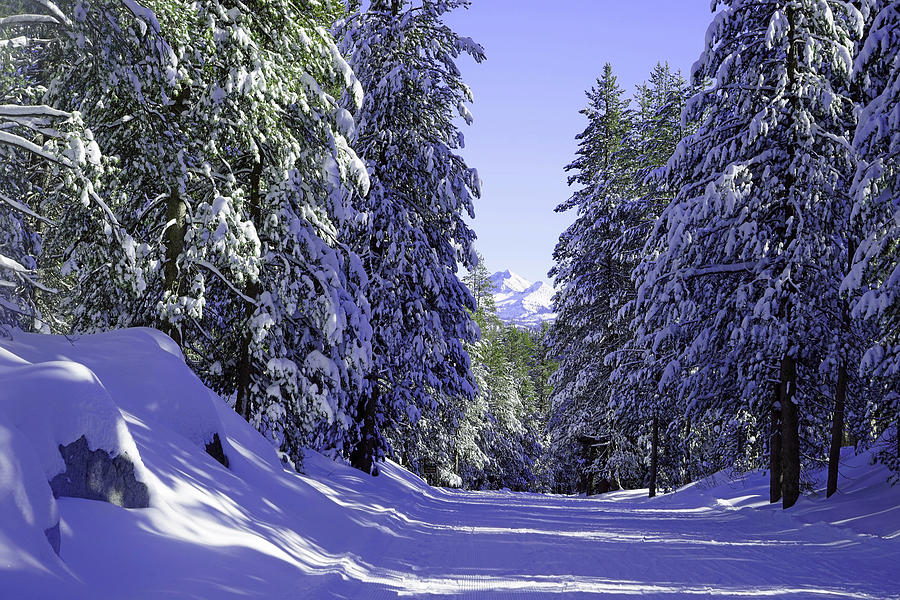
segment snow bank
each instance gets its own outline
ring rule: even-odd
[[[562,600],[600,593],[676,597],[714,592],[731,597],[761,594],[788,597],[896,597],[883,591],[896,588],[887,567],[899,561],[900,486],[891,489],[881,468],[868,464],[869,455],[847,456],[838,497],[805,497],[788,512],[767,504],[764,474],[750,474],[735,482],[724,476],[649,500],[639,490],[585,498],[435,489],[390,461],[375,479],[315,453],[307,454],[302,475],[284,468],[271,445],[194,377],[169,339],[155,331],[138,329],[74,339],[23,335],[0,345],[0,597],[33,599],[278,598],[508,598],[511,593]],[[130,511],[107,503],[73,498],[53,499],[46,481],[61,468],[58,447],[82,436],[112,452],[128,452],[152,494],[149,508]],[[231,465],[226,469],[203,451],[212,431],[219,434]],[[771,564],[788,561],[793,567],[772,583]],[[58,557],[50,543],[57,522],[61,543]],[[852,568],[835,572],[837,561]]]
[[[887,539],[900,539],[900,485],[889,486],[889,469],[875,461],[874,455],[880,447],[877,443],[872,449],[856,454],[852,447],[842,448],[837,493],[830,498],[826,498],[827,469],[821,468],[805,474],[814,489],[802,495],[795,506],[785,512],[781,507],[781,503],[769,504],[768,472],[753,472],[742,474],[718,473],[703,480],[689,484],[673,493],[660,496],[655,500],[660,505],[669,508],[681,507],[716,506],[734,510],[745,510],[781,514],[790,519],[808,524],[818,523],[849,530],[854,533],[872,535]]]
[[[122,457],[119,462],[126,460],[131,474],[139,481],[147,477],[136,446],[120,412],[97,377],[83,364],[65,360],[28,360],[17,354],[11,343],[0,349],[0,513],[4,527],[0,534],[0,563],[21,568],[47,561],[49,554],[59,551],[60,536],[58,508],[50,482],[68,471],[59,448],[83,440],[91,450],[103,451],[103,456]],[[69,490],[77,490],[77,484],[68,486]],[[17,542],[10,544],[7,535]],[[61,484],[68,483],[64,475]]]
[[[168,336],[156,330],[147,328],[135,328],[109,333],[72,337],[17,333],[13,342],[0,341],[0,345],[20,358],[32,363],[54,360],[70,361],[93,373],[119,409],[131,415],[138,415],[149,424],[157,424],[176,432],[202,448],[211,441],[221,427],[213,402],[220,402],[186,366],[180,349]]]
[[[0,356],[0,423],[21,431],[31,443],[42,472],[48,480],[67,469],[57,447],[76,441],[84,434],[91,449],[102,449],[113,455],[126,454],[137,459],[138,452],[121,414],[104,387],[91,370],[81,364],[72,361],[56,360],[26,364],[4,360],[5,356]]]
[[[222,428],[215,404],[220,403],[186,366],[180,351],[171,339],[155,330],[135,329],[74,338],[17,333],[12,340],[0,340],[0,512],[3,516],[0,549],[0,562],[15,568],[47,560],[47,553],[59,550],[59,511],[54,495],[109,499],[118,505],[144,506],[160,483],[145,467],[126,419],[135,427],[161,427],[193,442],[199,454]]]

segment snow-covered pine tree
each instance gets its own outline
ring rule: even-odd
[[[630,192],[616,205],[613,219],[620,234],[614,246],[620,261],[627,267],[629,280],[620,290],[616,304],[615,325],[620,331],[619,343],[606,354],[606,362],[618,368],[610,374],[610,418],[621,430],[620,437],[633,440],[640,451],[647,471],[647,483],[652,497],[658,487],[667,487],[687,482],[692,470],[684,459],[690,452],[683,446],[691,444],[690,427],[669,397],[636,381],[620,377],[626,365],[646,355],[626,349],[632,337],[625,308],[635,297],[635,287],[630,275],[642,259],[645,245],[659,216],[674,196],[674,191],[662,175],[662,169],[692,123],[682,123],[681,113],[690,93],[690,89],[680,72],[673,72],[667,63],[657,63],[648,81],[638,86],[635,97],[636,107],[633,126],[623,143],[622,159],[631,181]],[[634,458],[625,456],[629,463]]]
[[[473,214],[472,199],[479,194],[478,176],[457,153],[464,141],[454,119],[459,115],[471,121],[466,105],[473,97],[461,79],[455,60],[464,53],[479,61],[485,57],[480,45],[453,32],[441,19],[449,11],[467,6],[467,0],[375,0],[367,11],[352,15],[337,26],[342,49],[367,93],[358,114],[355,148],[368,164],[371,183],[369,195],[358,204],[365,216],[365,228],[348,227],[345,234],[361,257],[371,280],[366,293],[372,304],[374,367],[367,393],[360,397],[357,413],[361,437],[351,452],[351,463],[365,472],[377,473],[376,461],[383,458],[401,431],[410,431],[423,414],[438,422],[442,398],[473,398],[475,389],[464,344],[474,341],[477,333],[469,311],[475,308],[472,297],[457,275],[458,263],[469,269],[475,265],[474,234],[463,219]],[[416,463],[420,457],[404,456],[404,463]]]
[[[592,121],[582,135],[578,159],[570,167],[579,171],[570,181],[583,185],[561,209],[577,204],[580,216],[562,236],[555,253],[557,264],[552,273],[557,277],[557,319],[550,331],[550,350],[561,362],[553,378],[555,406],[552,421],[554,454],[561,454],[560,443],[567,445],[570,454],[576,439],[601,450],[585,460],[579,479],[586,482],[596,475],[607,484],[613,481],[628,484],[639,482],[645,471],[639,467],[638,439],[645,424],[652,424],[653,415],[643,418],[634,403],[624,403],[611,389],[610,379],[614,365],[608,357],[621,351],[632,334],[619,312],[635,294],[630,276],[656,218],[671,197],[662,181],[649,175],[662,166],[682,136],[680,113],[688,92],[683,77],[660,63],[636,92],[637,110],[629,110],[608,65],[594,90],[588,94],[594,107],[585,112]],[[632,358],[619,356],[624,365]]]
[[[343,94],[361,102],[361,88],[326,29],[337,17],[338,3],[301,4],[290,0],[250,2],[241,17],[257,47],[245,49],[246,74],[235,76],[233,64],[223,87],[234,81],[236,95],[251,96],[252,115],[235,134],[244,138],[234,159],[248,177],[244,193],[248,215],[261,244],[259,279],[243,288],[245,314],[236,361],[237,409],[277,442],[292,461],[299,461],[301,447],[340,452],[352,433],[354,402],[363,391],[371,353],[367,304],[362,291],[367,278],[358,257],[339,239],[343,222],[354,220],[353,196],[365,194],[369,177],[347,140],[354,128],[352,117],[335,100]]]
[[[900,7],[897,2],[877,0],[870,3],[874,18],[855,61],[853,77],[861,89],[861,109],[853,143],[859,154],[860,160],[852,189],[854,221],[859,224],[865,235],[853,258],[853,266],[843,285],[854,297],[853,315],[874,322],[878,333],[863,357],[861,367],[866,374],[875,378],[880,397],[870,407],[869,420],[878,424],[876,434],[894,423],[896,439],[893,451],[884,455],[895,472],[900,471],[900,331],[900,28]]]
[[[304,7],[288,0],[234,5],[214,1],[195,3],[159,0],[131,26],[139,43],[148,32],[158,31],[171,52],[140,54],[141,44],[131,44],[87,65],[85,74],[63,73],[59,88],[77,91],[71,98],[103,135],[99,145],[117,162],[109,175],[108,199],[138,242],[117,252],[89,233],[94,223],[71,222],[66,256],[79,299],[75,327],[82,330],[129,325],[156,325],[170,333],[206,382],[236,402],[236,409],[276,443],[289,461],[298,462],[302,447],[341,448],[352,421],[350,400],[364,380],[370,353],[370,332],[362,289],[365,276],[359,261],[337,238],[343,219],[353,219],[349,196],[364,191],[368,174],[345,140],[354,121],[335,99],[345,90],[358,99],[362,91],[325,28],[337,15],[334,2]],[[96,22],[105,4],[84,8],[85,22]]]
[[[121,242],[122,236],[114,218],[94,191],[102,158],[90,129],[86,127],[80,114],[49,106],[47,96],[56,71],[78,64],[87,58],[85,43],[94,44],[98,41],[87,33],[67,3],[61,7],[50,0],[28,0],[4,4],[0,9],[0,330],[12,325],[25,329],[60,328],[59,315],[52,310],[58,302],[49,297],[57,292],[49,288],[58,277],[51,268],[39,272],[43,258],[44,234],[54,229],[59,214],[72,210],[92,213],[94,219]],[[115,40],[120,32],[107,35]],[[39,299],[38,292],[47,292]]]
[[[761,419],[771,408],[780,409],[782,439],[780,492],[787,508],[798,499],[800,479],[799,417],[809,418],[811,390],[805,375],[821,361],[820,351],[830,332],[824,309],[836,291],[845,245],[839,233],[846,205],[843,185],[853,159],[845,133],[854,106],[845,93],[854,41],[861,32],[862,16],[848,2],[792,0],[765,3],[731,0],[722,2],[707,35],[707,47],[694,67],[695,83],[711,82],[686,108],[685,119],[698,118],[701,128],[681,142],[666,169],[679,193],[660,218],[647,245],[645,262],[636,270],[637,298],[631,305],[635,349],[646,352],[645,364],[634,376],[678,402],[687,414],[722,426],[749,412]]]
[[[576,220],[561,236],[554,250],[555,265],[549,275],[555,279],[554,310],[558,315],[549,332],[549,351],[560,363],[552,378],[551,452],[565,464],[575,459],[569,470],[580,471],[574,476],[586,482],[600,467],[586,457],[579,458],[580,440],[596,438],[610,450],[616,435],[606,414],[609,370],[604,359],[607,354],[621,345],[620,330],[616,326],[616,313],[620,305],[618,295],[628,289],[629,267],[620,260],[616,245],[622,233],[614,219],[616,207],[631,191],[632,180],[622,159],[623,141],[632,126],[628,103],[608,62],[595,85],[587,92],[588,106],[581,111],[588,120],[585,130],[576,137],[579,141],[576,159],[565,169],[572,172],[568,184],[579,186],[568,200],[557,207],[557,211],[577,210]]]
[[[60,213],[54,234],[48,235],[43,261],[46,269],[61,264],[68,293],[63,301],[68,326],[77,330],[128,325],[130,316],[141,311],[145,269],[142,263],[147,245],[139,243],[153,235],[144,235],[129,219],[129,213],[143,206],[140,191],[148,192],[146,181],[161,186],[171,180],[158,163],[174,162],[184,146],[172,133],[176,125],[160,117],[168,114],[167,97],[173,95],[176,58],[153,12],[140,4],[105,1],[89,4],[65,3],[78,30],[69,37],[63,56],[73,56],[56,67],[45,97],[52,106],[78,112],[95,133],[96,141],[105,156],[102,173],[96,185],[97,195],[129,233],[121,241],[104,222],[85,211],[69,210]]]

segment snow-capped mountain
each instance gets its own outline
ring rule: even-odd
[[[526,327],[535,327],[546,321],[552,321],[557,316],[552,311],[552,302],[553,288],[549,285],[540,281],[533,283],[511,271],[507,270],[495,273],[490,277],[495,289],[494,298],[499,318],[505,322]]]

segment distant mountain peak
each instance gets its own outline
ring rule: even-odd
[[[502,288],[508,291],[519,292],[523,292],[533,285],[532,283],[523,277],[509,270],[494,273],[490,278],[498,291]]]
[[[493,273],[490,278],[495,287],[494,298],[498,316],[504,322],[524,327],[536,327],[547,321],[552,321],[557,316],[552,311],[552,302],[553,288],[549,285],[540,281],[533,283],[521,276],[509,270]]]

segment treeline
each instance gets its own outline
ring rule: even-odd
[[[805,482],[808,468],[828,464],[827,494],[836,490],[841,445],[881,443],[880,458],[898,472],[900,401],[900,120],[900,8],[896,2],[873,0],[853,2],[794,0],[766,2],[720,1],[690,83],[661,64],[629,100],[618,86],[610,64],[588,94],[587,121],[569,179],[577,191],[557,209],[578,212],[555,249],[558,316],[548,342],[560,365],[552,380],[551,450],[559,457],[558,484],[591,492],[616,487],[671,488],[724,468],[770,470],[770,500],[793,506]]]
[[[477,395],[467,407],[454,444],[459,454],[451,472],[458,478],[454,483],[468,489],[510,489],[514,491],[548,491],[552,466],[547,463],[545,430],[549,414],[549,376],[556,368],[555,362],[548,358],[545,343],[548,326],[531,329],[504,323],[498,318],[493,295],[496,290],[480,258],[477,266],[464,278],[476,300],[475,318],[481,333],[480,339],[468,346],[477,385]]]
[[[441,20],[448,11],[468,6],[466,0],[373,0],[365,11],[357,3],[293,0],[61,0],[10,0],[0,7],[0,328],[79,333],[120,327],[151,326],[165,331],[179,344],[194,371],[279,448],[285,461],[297,466],[306,447],[348,457],[358,469],[377,473],[376,461],[391,453],[416,469],[438,448],[429,435],[429,424],[452,428],[462,421],[465,405],[476,397],[476,381],[466,349],[477,341],[474,298],[457,275],[458,265],[475,268],[474,234],[464,221],[479,193],[478,176],[457,153],[463,143],[455,118],[472,119],[466,105],[472,98],[455,64],[461,54],[483,60],[482,47],[450,30]]]

